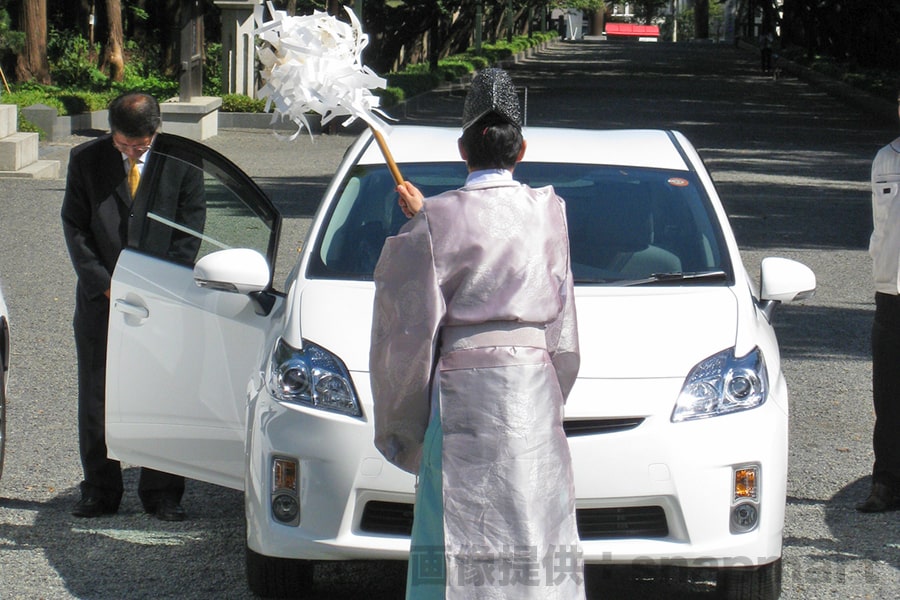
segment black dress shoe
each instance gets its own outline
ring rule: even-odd
[[[164,521],[183,521],[186,517],[186,512],[178,502],[172,499],[164,498],[151,506],[145,505],[145,511]]]
[[[92,518],[116,513],[118,508],[118,504],[99,496],[90,495],[84,497],[80,500],[76,504],[72,511],[72,515],[76,517],[87,518]]]
[[[856,506],[857,511],[867,513],[876,513],[896,510],[900,509],[900,494],[885,484],[881,483],[873,483],[869,497],[862,503]]]

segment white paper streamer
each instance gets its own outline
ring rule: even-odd
[[[308,16],[288,16],[285,11],[277,11],[269,1],[268,10],[273,17],[272,21],[264,21],[262,5],[257,5],[255,15],[258,26],[255,32],[260,40],[257,54],[262,65],[261,76],[265,83],[258,93],[259,97],[267,97],[266,111],[274,108],[273,123],[280,119],[289,119],[299,127],[292,140],[305,128],[312,133],[307,117],[310,111],[320,114],[323,126],[336,117],[349,116],[342,123],[345,127],[358,118],[382,134],[387,134],[391,128],[381,117],[388,118],[379,108],[379,98],[371,93],[371,89],[386,87],[386,81],[362,64],[361,55],[369,40],[353,11],[345,7],[350,19],[349,24],[318,10]]]

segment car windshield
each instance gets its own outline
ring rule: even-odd
[[[576,283],[603,285],[651,285],[720,284],[733,280],[720,228],[706,194],[694,174],[678,171],[581,164],[521,163],[515,170],[515,178],[536,188],[552,184],[558,194],[566,200],[573,272]],[[393,180],[386,166],[356,166],[342,184],[337,201],[333,203],[312,256],[308,276],[317,278],[370,280],[385,238],[396,233],[407,220],[399,209]],[[401,164],[401,173],[428,197],[464,185],[466,170],[462,163]]]

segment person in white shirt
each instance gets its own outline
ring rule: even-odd
[[[872,258],[876,308],[872,331],[873,400],[876,420],[873,433],[874,463],[870,496],[856,508],[861,512],[874,513],[900,509],[900,370],[897,365],[900,361],[900,136],[879,151],[874,159],[871,172],[873,228],[868,252]]]

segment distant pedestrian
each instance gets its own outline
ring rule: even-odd
[[[862,512],[881,512],[900,509],[900,367],[900,260],[900,136],[878,152],[873,162],[871,174],[873,221],[873,232],[870,239],[869,252],[873,260],[873,272],[875,288],[875,315],[872,330],[872,357],[873,401],[876,420],[873,435],[874,462],[870,495],[857,509]]]
[[[774,37],[771,32],[767,32],[761,36],[759,41],[761,61],[761,69],[763,73],[768,73],[772,72],[773,66],[772,62],[773,54]]]

